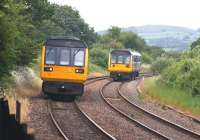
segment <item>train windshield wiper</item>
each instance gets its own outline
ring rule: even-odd
[[[79,53],[81,49],[78,49],[77,51],[76,49],[73,55],[74,58],[78,53],[78,51]]]
[[[50,53],[53,49],[54,48],[49,48],[47,52],[46,57],[48,57]]]

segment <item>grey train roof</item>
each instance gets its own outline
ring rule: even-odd
[[[45,46],[49,47],[48,46],[63,47],[72,47],[85,48],[88,46],[82,41],[78,38],[77,37],[73,37],[69,36],[71,37],[56,37],[48,38],[45,44]]]

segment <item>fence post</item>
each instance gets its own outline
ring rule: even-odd
[[[15,117],[16,121],[20,124],[20,120],[21,112],[21,106],[20,102],[16,100],[16,116]]]

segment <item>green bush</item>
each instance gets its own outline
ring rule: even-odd
[[[163,73],[161,77],[163,81],[164,80],[166,84],[167,84],[170,86],[177,87],[181,89],[185,89],[187,90],[194,95],[200,94],[200,63],[197,59],[193,59],[189,58],[188,59],[184,59],[178,62],[173,63],[172,65],[165,70],[164,69]]]
[[[143,98],[144,97],[149,97],[157,100],[163,104],[168,104],[175,107],[180,109],[184,111],[191,112],[200,115],[200,101],[199,103],[200,97],[194,96],[188,92],[188,90],[171,87],[161,83],[162,82],[157,81],[158,76],[153,78],[150,78],[145,80],[143,85],[142,92],[144,92],[144,94],[141,94]]]
[[[89,73],[95,72],[99,72],[103,74],[107,74],[107,73],[106,69],[103,68],[95,64],[90,62],[89,65]]]
[[[147,64],[151,64],[153,60],[151,56],[144,52],[140,53],[142,54],[142,62]]]
[[[163,57],[159,57],[161,58],[157,58],[156,61],[153,62],[151,67],[152,71],[158,73],[162,73],[163,69],[164,71],[169,65],[170,67],[170,65],[173,61],[173,59],[171,58],[167,59],[169,58]]]
[[[109,49],[105,48],[101,46],[97,46],[99,47],[94,47],[90,50],[89,55],[90,53],[90,61],[95,64],[105,69],[106,69],[108,60]]]

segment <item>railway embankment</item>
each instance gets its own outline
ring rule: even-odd
[[[186,90],[170,87],[160,83],[161,82],[157,81],[157,77],[152,77],[154,78],[145,78],[141,80],[139,85],[138,86],[138,91],[141,93],[140,96],[145,99],[157,102],[161,104],[167,108],[171,109],[184,115],[195,119],[195,120],[200,122],[200,112],[199,105],[200,107],[199,101],[200,97],[199,96],[195,96],[191,94]]]

